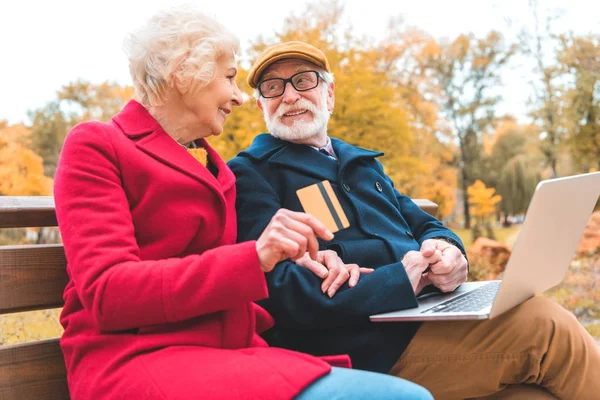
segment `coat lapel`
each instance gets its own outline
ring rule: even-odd
[[[292,169],[304,174],[313,176],[318,179],[337,181],[338,177],[342,175],[346,167],[356,160],[362,158],[372,158],[380,156],[385,153],[372,151],[353,146],[337,139],[331,139],[334,150],[338,158],[338,162],[320,153],[309,146],[292,143],[280,140],[268,134],[261,134],[256,136],[251,146],[245,151],[239,154],[259,160],[268,159],[269,164],[278,167]]]
[[[269,158],[269,163],[276,166],[293,169],[307,175],[311,175],[318,179],[336,181],[337,179],[337,172],[338,166],[336,161],[318,152],[309,146],[303,145],[288,144]]]
[[[135,142],[137,147],[159,161],[197,180],[210,187],[222,197],[222,192],[227,189],[221,186],[209,170],[203,166],[170,136],[164,131],[160,125],[141,104],[133,100],[124,107],[124,109],[112,119],[122,130],[124,134],[132,139],[140,139]],[[219,169],[219,182],[228,188],[233,185],[232,179],[225,173],[223,161],[213,149],[202,139],[196,142],[207,149],[209,157]]]
[[[214,176],[182,147],[165,132],[162,128],[142,138],[136,142],[136,146],[143,151],[167,165],[206,184],[213,186],[217,189],[215,185],[216,181]]]
[[[336,154],[338,158],[340,171],[340,176],[345,171],[346,167],[356,160],[362,158],[373,158],[378,157],[384,155],[384,152],[377,152],[369,150],[354,146],[337,139],[332,139],[332,145]]]

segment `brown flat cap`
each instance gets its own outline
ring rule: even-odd
[[[272,46],[264,50],[260,55],[251,68],[247,77],[247,82],[251,88],[257,88],[259,81],[262,74],[266,68],[276,61],[289,58],[306,60],[320,67],[324,68],[327,72],[331,72],[329,63],[325,55],[322,51],[311,45],[300,41],[290,41]]]

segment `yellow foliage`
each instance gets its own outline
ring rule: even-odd
[[[0,195],[27,196],[46,195],[50,195],[52,190],[52,180],[43,174],[43,159],[25,145],[29,140],[30,131],[24,125],[20,124],[6,127],[0,131]]]
[[[494,195],[496,189],[492,188],[486,188],[485,184],[480,180],[476,180],[475,183],[467,188],[469,203],[471,206],[472,215],[476,217],[486,217],[495,214],[495,207],[503,198],[499,195]]]
[[[49,310],[44,310],[11,314],[4,315],[0,316],[0,345],[12,344],[59,337],[62,335],[63,329],[59,322],[60,309],[53,309]]]

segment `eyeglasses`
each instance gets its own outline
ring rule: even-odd
[[[324,79],[322,75],[317,71],[313,70],[309,70],[294,74],[289,79],[275,78],[265,80],[259,83],[258,88],[260,95],[264,98],[271,98],[278,97],[284,94],[287,83],[290,82],[294,89],[299,92],[311,90],[318,86],[319,78]]]

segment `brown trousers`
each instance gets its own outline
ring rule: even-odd
[[[600,348],[572,314],[554,302],[542,296],[537,296],[491,320],[479,321],[445,321],[424,323],[390,373],[427,387],[436,399],[464,399],[488,396],[514,384],[528,384],[539,385],[560,399],[572,399],[583,400],[600,399]]]

